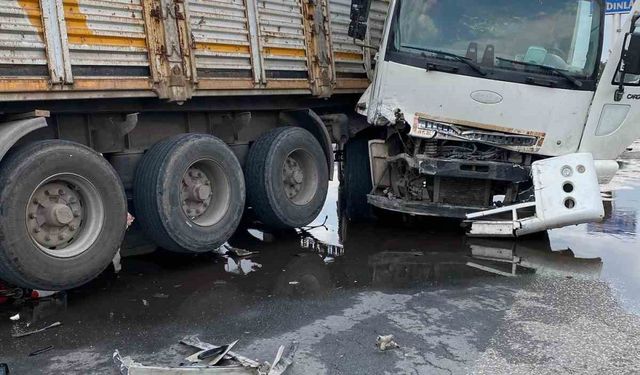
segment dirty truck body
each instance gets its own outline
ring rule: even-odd
[[[244,0],[4,0],[0,12],[0,279],[20,286],[50,290],[70,288],[89,281],[107,267],[118,250],[127,226],[127,212],[131,212],[145,235],[160,247],[179,252],[209,252],[224,243],[234,232],[247,205],[266,226],[282,230],[311,223],[322,207],[333,168],[333,129],[342,129],[362,92],[369,85],[370,54],[348,37],[349,1]],[[381,1],[372,13],[371,42],[379,44],[387,3]]]
[[[346,145],[346,186],[352,186],[349,215],[354,218],[369,215],[366,203],[381,209],[411,214],[465,218],[470,220],[472,235],[514,236],[562,226],[600,220],[604,214],[598,184],[609,181],[619,168],[615,158],[640,135],[639,32],[634,26],[639,8],[637,2],[624,28],[624,36],[610,42],[611,54],[605,68],[601,62],[603,50],[604,1],[594,0],[527,1],[427,0],[393,0],[391,4],[372,84],[358,104],[358,110],[372,126]],[[368,1],[354,0],[350,36],[366,40]],[[365,183],[358,183],[366,173],[369,177]],[[367,152],[368,158],[356,157],[361,152]]]

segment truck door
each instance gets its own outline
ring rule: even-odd
[[[624,56],[640,56],[640,44],[637,43],[640,39],[640,2],[636,2],[629,17],[622,29],[627,32],[614,41],[610,56],[599,82],[588,116],[580,146],[578,152],[592,152],[596,163],[610,163],[612,168],[617,170],[617,164],[612,163],[624,150],[627,146],[640,137],[640,75]],[[621,85],[621,78],[625,69],[627,72]]]

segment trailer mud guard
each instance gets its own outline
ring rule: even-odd
[[[8,151],[23,137],[36,130],[47,126],[47,120],[43,117],[37,117],[35,118],[24,119],[0,123],[0,160],[2,160]]]
[[[302,109],[282,112],[280,115],[280,120],[283,125],[295,126],[303,128],[308,131],[317,139],[324,151],[328,165],[329,179],[333,181],[334,169],[334,156],[331,137],[322,119],[311,109]]]

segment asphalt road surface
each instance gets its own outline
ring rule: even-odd
[[[455,222],[430,220],[407,223],[397,219],[375,224],[347,225],[339,219],[337,183],[332,184],[326,208],[314,224],[323,226],[272,237],[256,229],[242,229],[230,243],[237,247],[258,253],[245,259],[215,255],[178,256],[161,252],[124,258],[119,275],[110,270],[88,285],[51,298],[14,305],[0,305],[0,361],[9,364],[12,374],[116,374],[112,359],[114,349],[147,365],[179,365],[192,350],[178,343],[183,336],[196,334],[204,341],[220,344],[240,340],[234,350],[250,358],[271,361],[280,345],[295,341],[300,345],[288,374],[565,374],[631,374],[640,372],[640,236],[638,232],[640,205],[640,163],[633,152],[624,159],[624,168],[610,185],[602,188],[613,196],[606,204],[606,222],[550,231],[548,235],[514,241],[467,240]],[[494,253],[515,255],[521,264],[512,269],[511,263],[488,262],[473,255]],[[382,352],[374,348],[377,335],[393,334],[400,348]],[[12,333],[43,327],[58,320],[63,325],[25,338],[11,338]],[[30,352],[50,346],[54,349],[30,358]],[[20,321],[11,321],[9,317],[20,312]]]

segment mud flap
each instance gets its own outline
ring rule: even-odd
[[[576,153],[542,160],[532,163],[532,175],[535,192],[535,202],[522,203],[485,211],[477,212],[465,215],[471,225],[467,235],[477,237],[517,237],[550,229],[590,222],[601,221],[604,216],[604,211],[593,156],[589,153]],[[527,217],[519,218],[519,211],[535,206],[535,215]],[[511,220],[487,219],[494,216],[511,212]]]

